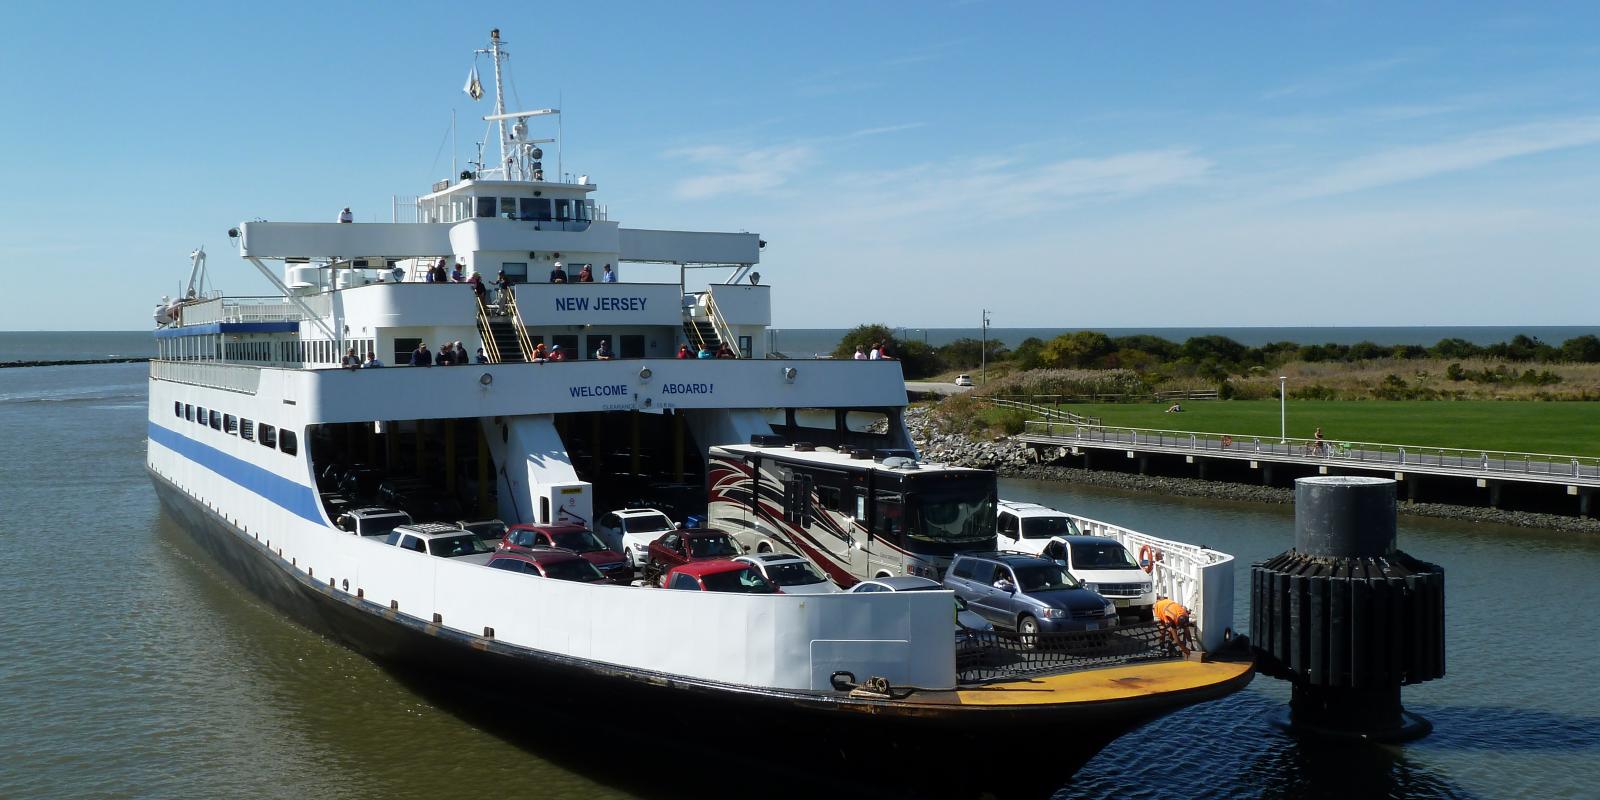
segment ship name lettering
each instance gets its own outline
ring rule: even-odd
[[[592,311],[644,311],[649,298],[641,297],[600,297],[593,300]],[[591,311],[591,298],[587,297],[554,297],[555,309],[559,311]]]

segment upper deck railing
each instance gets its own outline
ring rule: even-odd
[[[1600,458],[1588,456],[1347,441],[1288,438],[1278,440],[1254,435],[1073,424],[1047,420],[1026,422],[1024,435],[1069,442],[1124,445],[1176,451],[1209,451],[1217,455],[1240,457],[1259,456],[1294,461],[1394,468],[1427,468],[1461,474],[1534,476],[1600,481]]]
[[[300,321],[305,315],[289,300],[283,297],[222,297],[182,307],[180,321],[184,326],[201,324]]]

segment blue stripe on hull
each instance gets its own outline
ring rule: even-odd
[[[317,494],[313,489],[164,427],[152,421],[148,425],[148,440],[161,445],[210,470],[233,483],[264,498],[298,516],[320,525],[325,524],[320,509]]]

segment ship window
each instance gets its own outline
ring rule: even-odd
[[[527,262],[502,262],[500,269],[504,272],[508,281],[515,284],[527,283],[528,279],[528,267]]]
[[[583,221],[587,221],[591,219],[590,208],[590,202],[583,200],[576,200],[574,204],[576,219]]]
[[[615,348],[609,347],[613,337],[609,334],[594,334],[586,336],[586,357],[593,358],[601,343],[606,342],[614,357],[616,352]]]
[[[633,335],[623,335],[619,336],[620,344],[617,355],[621,358],[626,359],[644,358],[645,354],[645,336],[635,334]]]
[[[551,204],[549,198],[521,198],[520,203],[520,216],[522,220],[539,221],[547,221],[551,219]]]
[[[196,406],[196,412],[194,421],[201,426],[207,425],[207,413],[205,408]]]
[[[579,337],[575,335],[554,335],[550,337],[552,346],[560,346],[562,350],[568,353],[568,358],[576,360],[581,359],[583,355],[580,351],[578,341]]]
[[[298,450],[297,441],[297,436],[294,431],[284,429],[279,431],[279,449],[284,453],[288,455],[297,455]]]
[[[571,216],[572,201],[568,199],[555,199],[555,220],[568,220]]]
[[[477,205],[476,216],[482,218],[491,218],[496,216],[496,198],[492,197],[480,197],[476,198]]]
[[[251,420],[240,418],[240,430],[239,434],[241,438],[247,441],[254,441],[254,424]]]
[[[738,348],[741,358],[748,359],[752,357],[752,337],[747,335],[742,335],[738,337]]]
[[[500,205],[501,215],[508,219],[515,219],[517,216],[517,198],[504,197],[500,199]]]
[[[272,426],[264,423],[259,426],[259,435],[258,439],[259,443],[266,447],[275,448],[277,444],[276,429]]]
[[[192,421],[194,412],[192,404],[184,404],[184,417],[186,421]]]
[[[222,426],[221,413],[214,409],[209,412],[209,423],[210,427],[216,430],[221,430]]]
[[[174,403],[174,411],[176,417],[182,418],[183,414],[183,403],[176,401]]]
[[[421,338],[395,338],[394,343],[394,357],[391,363],[397,365],[409,365],[411,360],[411,355],[422,342]]]
[[[233,415],[229,414],[223,417],[225,432],[229,434],[236,434],[238,430],[238,418]]]

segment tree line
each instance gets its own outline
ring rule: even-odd
[[[1338,362],[1353,363],[1386,359],[1461,359],[1484,358],[1520,363],[1600,363],[1600,337],[1585,335],[1567,339],[1558,346],[1521,334],[1501,343],[1479,345],[1460,338],[1444,338],[1429,348],[1417,345],[1382,345],[1367,341],[1350,344],[1302,344],[1285,341],[1251,347],[1221,335],[1196,336],[1179,343],[1154,335],[1109,336],[1098,331],[1080,331],[1063,334],[1047,340],[1032,336],[1011,349],[995,341],[963,338],[935,348],[917,340],[899,340],[888,326],[868,323],[846,333],[832,355],[837,358],[851,358],[857,346],[887,345],[892,356],[901,360],[906,377],[917,378],[979,367],[986,349],[988,364],[1006,363],[1014,370],[1053,369],[1124,369],[1142,373],[1158,372],[1171,377],[1190,376],[1223,382],[1228,376],[1264,372],[1289,362]]]

